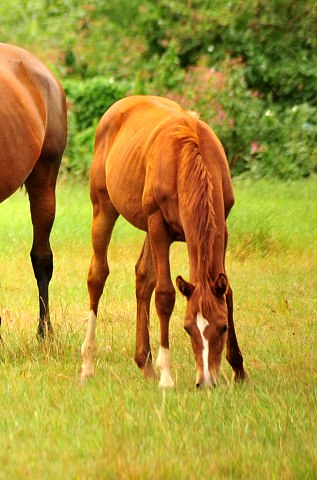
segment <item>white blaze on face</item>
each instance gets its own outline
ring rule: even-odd
[[[200,332],[202,340],[203,346],[202,354],[203,364],[204,384],[206,385],[210,385],[211,383],[211,379],[208,366],[209,346],[209,345],[208,341],[204,335],[205,328],[208,326],[208,321],[204,318],[200,312],[197,315],[197,326]]]

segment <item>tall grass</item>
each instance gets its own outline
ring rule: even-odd
[[[196,391],[194,359],[189,339],[182,327],[185,308],[184,301],[179,294],[171,323],[171,348],[175,388],[171,391],[160,391],[157,383],[146,382],[134,363],[135,321],[134,265],[140,251],[144,235],[119,219],[110,248],[110,275],[101,303],[97,336],[99,349],[96,365],[96,376],[83,387],[76,385],[80,364],[80,347],[84,337],[89,304],[86,286],[86,277],[92,252],[90,240],[91,211],[87,185],[59,186],[57,193],[57,213],[51,240],[54,257],[54,273],[50,289],[51,314],[56,336],[52,344],[38,345],[35,335],[38,311],[36,286],[29,257],[32,239],[32,230],[28,212],[28,200],[21,191],[2,204],[0,212],[0,254],[1,272],[0,307],[3,343],[0,347],[0,466],[0,479],[171,479],[317,479],[317,428],[316,271],[317,213],[315,207],[316,179],[287,184],[273,181],[235,182],[236,203],[229,220],[230,238],[227,257],[227,272],[235,293],[235,321],[238,338],[250,379],[246,385],[233,385],[230,367],[223,359],[220,387]],[[173,279],[178,273],[188,277],[186,245],[173,245],[171,256]],[[157,354],[159,339],[158,321],[152,308],[151,334],[153,353]]]

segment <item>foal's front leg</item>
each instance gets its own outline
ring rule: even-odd
[[[244,380],[248,378],[243,365],[243,357],[239,348],[237,340],[234,326],[233,315],[233,294],[230,285],[228,291],[226,295],[226,299],[228,311],[228,321],[229,329],[228,327],[227,348],[226,357],[234,372],[234,380],[239,381]]]
[[[171,361],[169,347],[169,323],[175,302],[175,290],[171,279],[169,259],[169,251],[172,240],[166,228],[165,222],[160,212],[157,212],[150,217],[148,222],[149,228],[149,234],[156,275],[157,282],[155,290],[155,302],[157,313],[159,317],[161,334],[159,353],[156,364],[160,371],[160,381],[159,385],[164,388],[175,386],[171,374]]]
[[[239,348],[238,343],[236,336],[233,317],[233,294],[230,284],[228,290],[226,294],[226,299],[228,314],[228,333],[226,345],[226,357],[234,372],[234,380],[237,381],[248,379],[247,375],[244,369],[243,362],[243,357]],[[225,257],[225,253],[228,241],[228,230],[226,224],[225,231],[225,240],[224,259]]]

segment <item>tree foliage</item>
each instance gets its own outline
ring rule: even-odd
[[[86,0],[13,0],[0,4],[0,40],[27,48],[48,64],[64,83],[69,101],[69,142],[66,159],[69,170],[84,173],[88,170],[93,141],[88,141],[94,132],[94,127],[105,109],[121,96],[132,94],[157,94],[173,98],[184,107],[196,110],[214,129],[223,142],[233,174],[276,175],[286,178],[308,175],[316,171],[317,103],[317,0],[272,0],[268,2],[261,0],[135,0]]]

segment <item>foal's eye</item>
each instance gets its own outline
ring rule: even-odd
[[[222,335],[226,333],[228,329],[228,325],[222,325],[224,326],[220,327],[220,335]]]
[[[185,326],[184,329],[189,336],[191,336],[191,333],[189,329]]]

